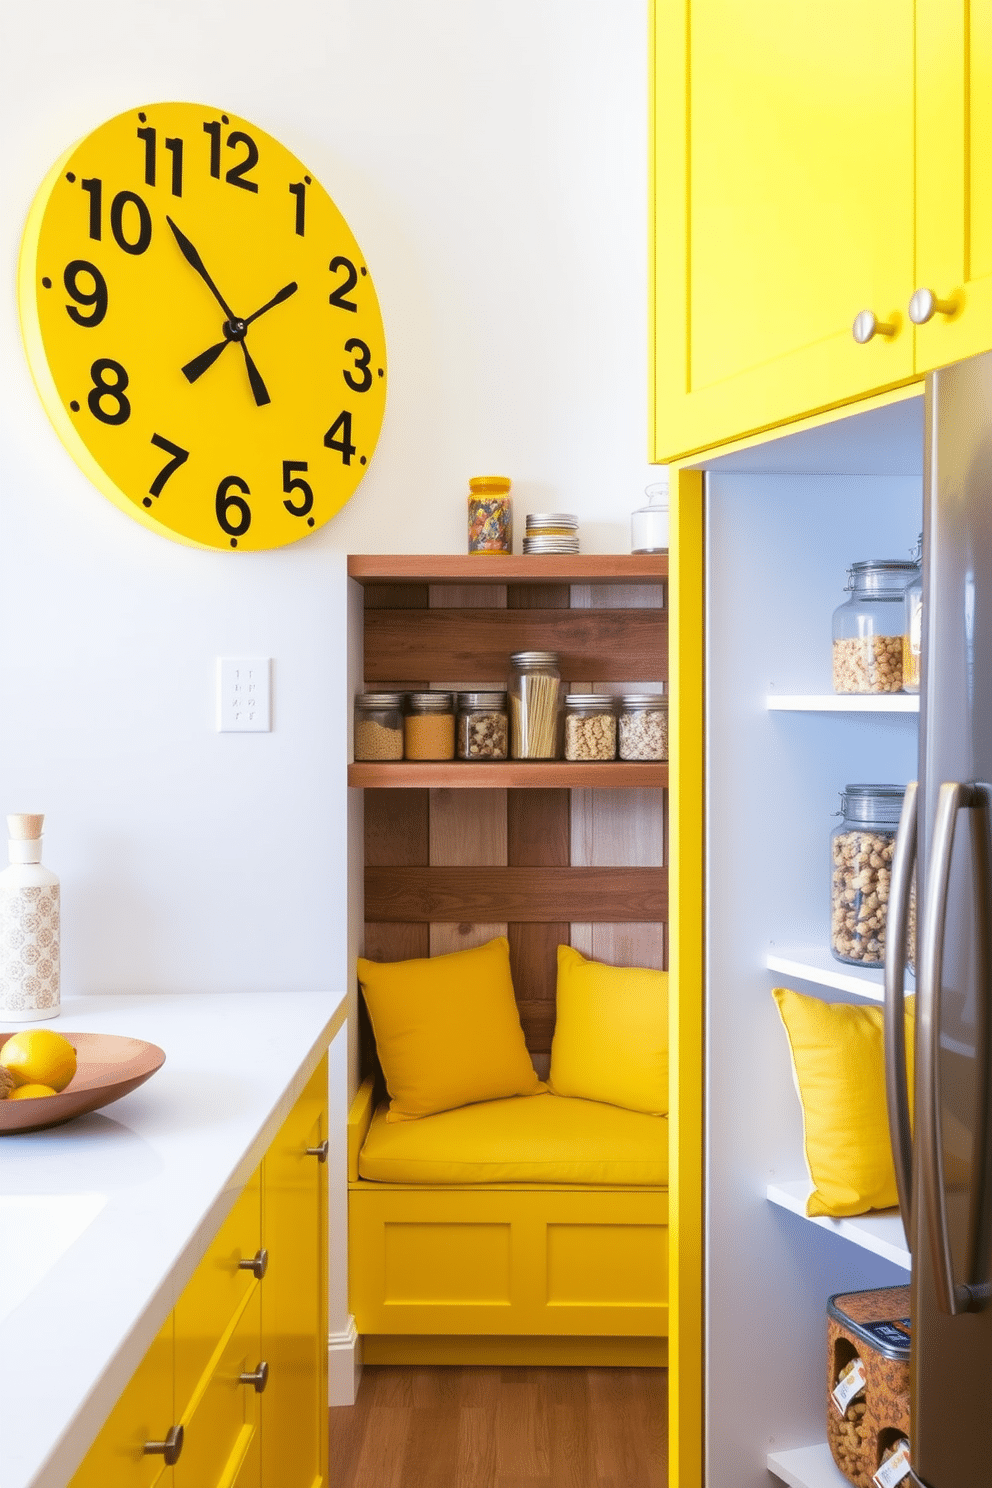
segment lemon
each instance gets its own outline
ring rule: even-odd
[[[8,1098],[10,1100],[20,1100],[53,1096],[57,1093],[52,1087],[41,1083],[29,1083],[20,1086],[12,1092]]]
[[[7,1068],[20,1086],[35,1084],[51,1087],[52,1092],[59,1092],[68,1085],[76,1071],[76,1052],[66,1038],[50,1029],[37,1028],[20,1031],[7,1040],[0,1050],[0,1066]]]

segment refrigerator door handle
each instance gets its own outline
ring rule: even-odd
[[[893,858],[888,908],[885,963],[884,1044],[887,1108],[900,1211],[908,1244],[911,1236],[912,1142],[906,1056],[905,1017],[905,977],[909,902],[916,867],[918,785],[915,781],[907,784]]]
[[[946,1208],[941,1121],[940,1042],[943,954],[950,867],[958,812],[972,803],[972,788],[957,782],[944,782],[940,786],[934,819],[927,892],[921,927],[918,990],[919,1037],[917,1041],[921,1064],[919,1087],[922,1098],[916,1110],[922,1157],[922,1184],[934,1287],[938,1305],[946,1315],[955,1316],[969,1310],[974,1300],[968,1287],[954,1282]]]

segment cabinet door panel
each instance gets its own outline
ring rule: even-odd
[[[144,1446],[149,1440],[162,1441],[176,1421],[173,1412],[173,1319],[171,1314],[123,1392],[86,1457],[71,1481],[70,1488],[151,1488],[155,1484],[172,1487],[173,1471],[165,1466],[162,1455],[145,1455]]]
[[[256,1371],[261,1361],[259,1286],[253,1282],[254,1289],[191,1413],[184,1419],[185,1437],[182,1454],[174,1470],[175,1488],[229,1488],[258,1434],[259,1396],[252,1384],[241,1383],[240,1375]]]
[[[907,381],[913,376],[913,333],[906,314],[913,278],[913,0],[834,0],[830,6],[795,5],[794,0],[691,0],[658,0],[656,17],[655,260],[656,458],[671,458]],[[853,319],[863,308],[898,326],[898,334],[857,345],[851,334]]]
[[[956,300],[960,309],[950,318],[938,314],[916,331],[917,370],[925,371],[988,349],[992,344],[992,0],[917,0],[917,190],[918,210],[916,287],[928,287],[940,300]]]
[[[327,1401],[326,1204],[326,1166],[305,1150],[319,1146],[327,1137],[327,1063],[324,1059],[269,1148],[263,1163],[263,1235],[271,1262],[262,1290],[262,1344],[271,1369],[268,1386],[262,1398],[262,1477],[264,1484],[287,1488],[311,1488],[315,1482],[326,1482]]]
[[[255,1256],[261,1245],[260,1202],[260,1174],[256,1172],[238,1199],[177,1303],[175,1311],[176,1405],[180,1414],[184,1413],[219,1341],[255,1280],[252,1271],[239,1268],[239,1262]]]

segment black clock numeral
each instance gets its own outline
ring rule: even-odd
[[[352,416],[348,410],[343,410],[325,434],[323,440],[324,446],[330,449],[337,450],[340,454],[344,465],[350,465],[352,455],[356,454],[356,446],[351,443],[352,433]],[[340,432],[341,438],[334,437]]]
[[[151,437],[151,444],[173,456],[162,468],[151,483],[149,490],[149,497],[158,497],[167,482],[177,469],[189,459],[189,452],[157,433]],[[149,507],[152,503],[150,499],[146,498],[144,504]]]
[[[304,182],[289,184],[288,191],[296,198],[295,209],[295,234],[301,236],[305,236],[305,200],[306,186]]]
[[[226,182],[243,189],[257,193],[259,188],[257,183],[244,179],[245,175],[257,165],[259,158],[258,147],[250,136],[242,131],[232,131],[226,142],[228,148],[236,148],[240,145],[246,146],[246,156],[229,169],[225,175]]]
[[[331,273],[336,273],[342,268],[346,270],[345,281],[337,286],[329,296],[329,304],[348,311],[357,312],[358,307],[355,302],[347,300],[345,296],[355,287],[358,281],[358,275],[354,265],[346,257],[339,255],[331,260],[329,267]]]
[[[251,521],[251,511],[243,496],[251,495],[249,486],[239,476],[233,475],[222,479],[217,489],[215,504],[215,510],[218,522],[222,530],[234,539],[241,537],[248,531]],[[243,495],[232,495],[228,493],[235,487]],[[232,510],[238,513],[238,521],[231,520]]]
[[[371,351],[365,342],[358,338],[351,338],[345,343],[344,352],[356,353],[354,370],[359,376],[354,376],[351,369],[345,369],[342,374],[348,386],[356,392],[363,393],[370,389],[373,379],[370,367]]]
[[[91,239],[101,240],[102,234],[102,180],[98,178],[82,179],[80,183],[82,189],[90,195],[89,210],[89,235]]]
[[[99,421],[111,425],[119,425],[125,423],[131,415],[131,405],[125,394],[130,379],[123,365],[112,359],[103,358],[95,360],[90,369],[93,386],[88,395],[87,401],[90,411]],[[103,407],[105,399],[112,401],[116,405],[110,413]],[[115,380],[111,382],[106,381],[106,374],[113,371]]]
[[[220,179],[220,160],[221,126],[220,121],[211,121],[203,123],[203,129],[210,137],[210,174],[212,178]]]
[[[145,184],[154,187],[156,183],[156,136],[157,132],[154,127],[137,128],[136,134],[139,140],[143,141],[145,147],[144,176]]]
[[[308,466],[307,462],[283,460],[283,491],[288,493],[298,489],[303,494],[299,505],[290,500],[283,501],[284,508],[294,516],[301,517],[308,516],[314,504],[314,494],[310,485],[305,481],[293,475],[297,471],[307,471]]]
[[[123,251],[132,255],[141,255],[146,251],[151,241],[152,233],[152,222],[149,210],[143,200],[135,193],[128,191],[121,191],[116,194],[111,205],[110,216],[111,231],[116,242]],[[126,236],[124,230],[124,210],[129,205],[133,205],[138,215],[138,235],[133,241]]]
[[[176,197],[182,197],[183,165],[183,141],[180,137],[171,138],[167,137],[164,142],[166,148],[172,156],[171,181],[171,194]]]
[[[91,327],[101,324],[104,318],[108,307],[108,291],[106,282],[98,267],[87,261],[79,259],[70,262],[64,270],[63,281],[67,292],[77,304],[65,306],[68,315],[77,325]],[[79,274],[90,276],[94,282],[91,290],[80,287]],[[91,313],[85,316],[75,305],[92,307]]]

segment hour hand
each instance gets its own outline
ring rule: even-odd
[[[229,307],[208,272],[196,248],[167,214],[166,220],[185,259],[205,282],[231,321],[236,318]]]

